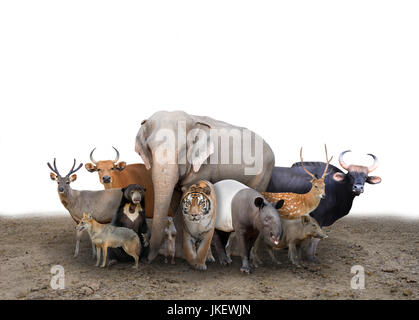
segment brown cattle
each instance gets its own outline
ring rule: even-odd
[[[90,159],[93,163],[86,163],[85,168],[90,172],[98,172],[100,181],[104,185],[105,189],[116,188],[124,188],[131,184],[138,184],[142,186],[146,189],[145,196],[145,200],[146,218],[153,218],[154,206],[154,190],[151,175],[151,171],[147,170],[144,164],[131,164],[127,165],[125,161],[118,162],[119,158],[119,153],[117,149],[113,147],[116,152],[116,160],[110,160],[94,161],[93,154],[96,148],[90,153]],[[173,216],[172,211],[169,207],[169,216]]]

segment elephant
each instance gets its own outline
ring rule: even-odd
[[[188,186],[200,180],[206,180],[212,183],[227,179],[236,180],[260,192],[265,191],[270,180],[275,162],[275,157],[271,148],[260,136],[245,128],[236,126],[204,116],[191,115],[182,111],[158,111],[149,118],[143,121],[136,137],[135,150],[143,160],[147,170],[151,169],[151,173],[155,194],[155,202],[148,260],[150,262],[157,256],[164,236],[164,230],[167,223],[167,214],[170,206],[176,216],[182,194],[181,190],[182,186]]]

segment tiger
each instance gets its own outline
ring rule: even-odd
[[[212,184],[205,180],[201,180],[191,186],[182,188],[183,194],[181,201],[181,207],[183,219],[183,253],[185,258],[190,265],[196,269],[203,270],[207,270],[206,261],[214,262],[215,260],[212,254],[210,246],[214,231],[216,216],[216,197],[215,190]]]

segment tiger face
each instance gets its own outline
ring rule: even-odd
[[[184,218],[188,221],[193,222],[200,222],[203,218],[207,218],[210,213],[212,213],[212,202],[210,198],[211,190],[209,186],[203,181],[189,187],[188,189],[184,190],[184,195],[182,199],[182,210]]]

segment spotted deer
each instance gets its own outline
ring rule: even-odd
[[[300,158],[302,167],[307,174],[312,177],[311,182],[312,186],[308,193],[302,194],[286,192],[284,193],[262,192],[265,199],[272,203],[276,202],[280,200],[284,200],[284,204],[278,211],[282,219],[283,218],[294,219],[308,214],[317,208],[321,200],[325,195],[325,184],[324,180],[327,174],[327,171],[329,164],[333,157],[329,159],[328,158],[327,148],[325,144],[326,161],[326,165],[322,175],[319,179],[305,168],[302,155],[302,146],[300,150]]]

